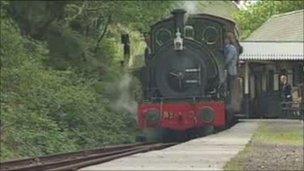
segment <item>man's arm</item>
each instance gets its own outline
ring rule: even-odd
[[[227,52],[226,61],[226,65],[231,63],[234,59],[235,58],[237,58],[236,53],[237,55],[236,48],[232,46],[230,47],[229,48]]]

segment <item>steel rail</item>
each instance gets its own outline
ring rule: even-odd
[[[67,158],[68,157],[76,157],[74,158],[81,156],[88,155],[96,153],[106,152],[115,150],[124,149],[128,148],[142,145],[146,145],[146,143],[137,143],[133,144],[121,145],[108,146],[100,148],[84,150],[74,152],[62,153],[51,155],[39,157],[35,157],[22,159],[6,161],[7,162],[0,163],[0,170],[11,168],[18,168],[18,166],[33,165],[38,165],[47,162],[51,160],[59,160],[59,161]]]
[[[65,153],[47,156],[31,158],[18,160],[9,161],[0,163],[0,170],[7,171],[21,171],[29,170],[33,171],[37,170],[75,170],[87,166],[100,163],[109,161],[118,158],[138,153],[145,152],[153,150],[160,149],[177,144],[175,143],[163,143],[165,144],[159,143],[154,144],[148,143],[137,143],[135,144],[114,146],[95,149],[88,150],[84,150],[76,152]]]

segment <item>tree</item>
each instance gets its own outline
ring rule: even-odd
[[[21,157],[43,155],[58,152],[70,151],[78,149],[98,147],[102,145],[127,142],[132,142],[134,138],[136,123],[134,112],[126,111],[114,111],[120,104],[121,91],[129,92],[137,91],[133,85],[126,91],[119,89],[121,69],[113,64],[113,59],[120,56],[119,49],[121,44],[120,35],[123,31],[148,30],[149,26],[164,16],[171,10],[167,8],[172,2],[160,1],[156,2],[124,1],[119,2],[113,1],[64,1],[60,2],[40,1],[1,1],[1,33],[0,53],[1,77],[0,88],[1,118],[0,131],[1,139],[0,143],[1,147],[0,159],[11,159]],[[127,81],[131,84],[139,84],[134,81]]]
[[[83,2],[77,2],[67,5],[66,11],[68,16],[66,19],[72,27],[87,36],[93,36],[97,37],[97,46],[105,35],[108,30],[108,25],[112,25],[121,24],[132,29],[137,30],[143,32],[148,31],[150,25],[157,21],[169,13],[171,9],[173,2],[159,1],[96,1],[85,1]]]
[[[273,15],[281,13],[290,12],[290,11],[299,10],[304,8],[304,1],[282,1],[284,0],[278,1],[271,0],[267,1],[260,1],[256,4],[254,5],[249,7],[248,10],[238,11],[240,12],[236,13],[235,18],[238,24],[239,24],[242,31],[242,35],[241,37],[242,39],[246,38],[255,30],[259,27],[265,22]]]
[[[9,11],[11,15],[17,22],[21,29],[23,35],[27,35],[37,39],[41,39],[45,34],[48,27],[51,23],[63,17],[64,13],[64,8],[67,3],[66,1],[50,2],[52,1],[10,1]]]
[[[113,59],[113,53],[118,54],[111,49],[118,49],[115,46],[119,44],[121,31],[115,26],[120,25],[127,30],[136,30],[142,32],[148,31],[149,26],[170,12],[170,7],[175,2],[159,1],[77,1],[63,1],[59,3],[46,1],[27,1],[23,2],[17,1],[10,1],[9,4],[10,13],[17,22],[20,27],[23,34],[38,40],[43,40],[48,43],[50,52],[50,57],[47,64],[59,69],[64,70],[70,67],[75,67],[81,70],[97,71],[101,67],[103,71]]]

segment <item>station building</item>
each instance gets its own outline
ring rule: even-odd
[[[251,34],[248,38],[241,42],[244,50],[240,57],[240,61],[243,63],[239,68],[240,78],[244,96],[243,99],[243,112],[247,117],[254,118],[263,118],[280,117],[281,109],[281,84],[279,79],[282,74],[287,75],[289,84],[292,86],[293,92],[293,101],[297,104],[303,103],[303,89],[299,87],[303,86],[304,81],[304,57],[303,53],[304,41],[304,32],[303,28],[304,22],[304,10],[300,10],[273,16],[260,27]]]

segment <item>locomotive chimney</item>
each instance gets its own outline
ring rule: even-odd
[[[183,36],[184,30],[184,22],[185,22],[184,20],[186,11],[183,9],[176,9],[171,12],[171,13],[174,17],[175,18],[175,22],[176,30],[179,30],[180,31],[182,36]]]

